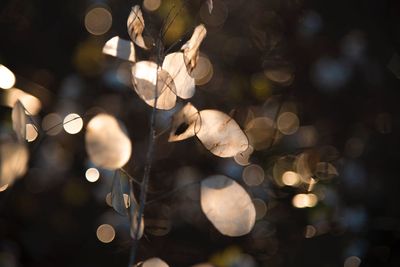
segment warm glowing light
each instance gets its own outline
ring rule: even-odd
[[[25,108],[30,114],[34,115],[38,114],[40,110],[42,105],[39,99],[34,96],[27,93],[21,90],[16,88],[8,89],[5,98],[6,105],[12,108],[19,99]]]
[[[243,172],[242,177],[245,183],[249,186],[257,186],[261,184],[264,180],[264,171],[260,166],[255,164],[251,164],[245,168]]]
[[[143,7],[148,11],[155,11],[159,8],[161,4],[161,0],[144,0],[143,3]]]
[[[102,7],[96,7],[87,12],[87,13],[85,17],[85,26],[88,32],[94,35],[101,35],[105,33],[111,28],[112,22],[112,16],[111,14],[106,8]]]
[[[266,117],[257,117],[248,122],[246,126],[245,131],[250,143],[255,150],[261,150],[267,148],[271,145],[273,141],[274,131],[274,122],[270,118]]]
[[[111,225],[107,224],[101,224],[97,229],[96,234],[98,239],[103,243],[109,243],[113,241],[115,237],[115,231],[113,227]]]
[[[317,204],[318,200],[317,196],[314,194],[298,194],[296,195],[295,195],[292,201],[293,205],[294,206],[298,208],[314,207]]]
[[[29,142],[33,142],[38,136],[38,131],[34,125],[29,123],[27,124],[26,125],[26,140]]]
[[[75,134],[81,131],[81,130],[83,126],[83,121],[81,117],[77,114],[76,113],[73,113],[69,114],[64,118],[63,125],[65,131],[70,134]]]
[[[203,85],[209,82],[211,79],[213,75],[213,67],[210,61],[207,57],[203,56],[200,56],[197,62],[196,66],[193,70],[191,74],[194,79],[195,79],[196,85]]]
[[[312,225],[307,225],[305,231],[305,238],[311,238],[315,236],[317,232],[316,228]]]
[[[8,188],[9,184],[6,184],[0,187],[0,192],[2,192],[6,190]]]
[[[122,126],[115,117],[105,114],[100,114],[92,118],[87,125],[85,140],[86,149],[91,161],[97,166],[100,167],[113,170],[121,167],[127,163],[131,156],[132,148],[132,142],[125,133]]]
[[[234,158],[235,162],[240,165],[245,166],[249,165],[250,164],[249,159],[251,155],[254,151],[254,149],[250,144],[246,150],[235,155]]]
[[[95,182],[99,179],[100,175],[99,171],[95,168],[91,168],[87,169],[87,170],[85,174],[85,178],[86,176],[87,181],[91,182]]]
[[[50,113],[43,118],[42,123],[42,127],[45,132],[49,135],[53,136],[56,135],[61,132],[62,128],[62,119],[59,114],[54,113]]]
[[[16,79],[15,76],[12,71],[11,71],[6,67],[5,66],[0,64],[0,88],[5,89],[9,89],[13,87],[15,83]]]
[[[299,120],[296,114],[295,114],[291,112],[284,112],[278,117],[277,124],[279,131],[286,135],[290,135],[295,133],[299,128]]]
[[[359,257],[355,256],[351,256],[347,258],[344,263],[344,267],[359,267],[361,263],[361,259]]]
[[[292,186],[299,184],[300,180],[300,178],[297,173],[296,173],[292,171],[286,171],[282,176],[282,181],[285,185]]]
[[[253,203],[256,210],[256,220],[259,220],[263,218],[266,214],[267,210],[267,206],[265,202],[261,199],[255,198],[257,199],[253,199]]]

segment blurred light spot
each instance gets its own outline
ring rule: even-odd
[[[148,11],[155,11],[159,8],[161,4],[161,0],[144,0],[143,3],[143,7]]]
[[[263,218],[266,214],[267,210],[267,206],[265,202],[261,199],[255,198],[257,199],[253,199],[253,203],[256,210],[256,220],[259,220]]]
[[[261,166],[254,164],[250,164],[252,165],[247,166],[243,171],[242,177],[245,183],[249,186],[257,186],[261,184],[264,180],[264,171]]]
[[[191,74],[192,76],[195,80],[196,85],[203,85],[209,82],[211,79],[213,75],[213,67],[210,61],[207,57],[203,56],[200,55],[199,59],[198,59],[196,67],[193,70]]]
[[[292,186],[298,185],[300,182],[300,178],[298,174],[292,171],[286,171],[282,176],[282,181],[285,185]]]
[[[273,68],[269,68],[264,70],[264,75],[270,80],[277,83],[284,85],[288,85],[292,82],[294,77],[293,70],[288,67],[277,67]]]
[[[26,139],[28,142],[32,142],[33,141],[37,138],[38,134],[38,130],[36,128],[33,124],[28,124],[30,123],[26,124]]]
[[[274,127],[274,122],[270,118],[266,117],[258,117],[251,120],[246,126],[245,132],[249,140],[249,142],[255,150],[261,150],[269,147],[273,143]]]
[[[42,127],[45,132],[49,135],[53,136],[56,135],[61,132],[62,128],[62,119],[59,114],[54,113],[50,113],[43,118],[42,123]]]
[[[312,225],[307,225],[305,231],[305,238],[311,238],[315,236],[317,232],[316,228]]]
[[[258,98],[264,100],[265,98],[271,94],[271,92],[269,82],[265,75],[262,73],[255,73],[257,74],[253,74],[250,81],[252,86],[254,95]]]
[[[320,31],[322,27],[322,20],[320,15],[314,11],[308,11],[304,16],[301,21],[299,30],[300,34],[301,34],[306,37],[310,37],[314,35]]]
[[[112,22],[112,16],[111,14],[106,8],[102,7],[95,7],[88,11],[85,16],[85,26],[88,32],[94,35],[101,35],[105,33],[111,28]]]
[[[345,153],[348,157],[355,158],[361,156],[364,150],[364,143],[361,139],[357,138],[349,138],[351,139],[347,140],[345,147]]]
[[[20,100],[23,105],[28,112],[32,115],[36,115],[40,110],[42,105],[40,100],[36,97],[16,88],[14,88],[7,90],[7,91],[5,99],[6,105],[12,108],[15,104],[17,100]]]
[[[83,121],[81,117],[77,114],[76,113],[73,113],[69,114],[64,118],[63,125],[65,131],[70,134],[75,134],[81,131],[81,130],[83,126]]]
[[[355,256],[351,256],[347,258],[344,263],[344,267],[359,267],[361,263],[361,259],[359,257]]]
[[[358,31],[352,31],[343,38],[341,46],[342,53],[348,58],[355,61],[356,60],[361,59],[365,49],[365,39],[362,32]]]
[[[317,204],[318,200],[317,196],[314,194],[298,194],[296,195],[295,195],[292,201],[293,206],[297,207],[298,208],[314,207]]]
[[[339,60],[331,58],[322,58],[316,62],[313,68],[312,73],[312,77],[315,84],[321,89],[325,91],[333,91],[345,85],[350,77],[351,69],[344,63]]]
[[[85,174],[85,178],[86,176],[87,181],[91,182],[95,182],[99,179],[100,175],[99,171],[95,168],[91,168],[87,169],[87,170]]]
[[[107,224],[101,224],[97,229],[96,234],[98,239],[103,243],[109,243],[113,241],[115,237],[115,231],[113,227],[111,225]]]
[[[8,188],[9,184],[6,184],[0,187],[0,192],[2,192],[6,190]]]
[[[294,136],[296,140],[297,146],[302,147],[311,147],[315,145],[317,143],[318,139],[318,134],[314,126],[303,126],[299,128],[299,129],[295,134]]]
[[[187,19],[183,16],[176,16],[174,20],[169,28],[165,34],[165,44],[168,45],[169,45],[175,42],[183,35],[187,28],[187,21],[184,19]],[[182,11],[181,14],[183,13]]]
[[[9,89],[13,87],[16,81],[15,75],[14,75],[12,71],[11,71],[6,67],[5,66],[0,64],[0,88],[5,89]]]
[[[284,112],[278,117],[277,124],[279,131],[286,135],[290,135],[295,133],[298,129],[300,124],[297,115],[291,112]]]
[[[76,48],[73,58],[73,62],[76,68],[81,72],[87,75],[95,75],[100,73],[103,67],[103,62],[104,56],[102,52],[103,43],[98,39],[92,38],[88,38],[86,41],[80,42]]]

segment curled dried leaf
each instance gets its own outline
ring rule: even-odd
[[[196,123],[199,119],[199,112],[191,103],[187,103],[181,110],[174,114],[172,119],[172,123],[170,135],[168,141],[171,142],[184,140],[193,136],[196,134]]]
[[[206,35],[207,31],[204,25],[200,23],[195,29],[190,39],[182,46],[181,50],[183,50],[185,62],[188,71],[190,74],[195,67],[196,67],[198,58],[199,58],[199,48],[202,42]]]
[[[139,210],[139,206],[133,193],[131,189],[130,194],[130,206],[129,208],[131,224],[130,229],[130,234],[133,239],[139,239],[143,236],[144,230],[144,220],[142,215],[139,232],[138,229],[138,222]],[[136,234],[138,231],[138,238],[136,238]]]
[[[202,210],[206,216],[216,228],[221,233],[228,236],[241,236],[249,233],[252,229],[254,225],[256,216],[255,208],[251,199],[247,192],[237,183],[233,180],[223,175],[215,175],[207,178],[201,182],[201,206]]]
[[[28,149],[25,143],[12,141],[13,140],[7,140],[7,141],[0,143],[0,187],[1,187],[7,184],[11,185],[15,179],[21,177],[26,173],[28,165],[29,155]]]
[[[235,120],[224,113],[216,110],[203,110],[199,112],[200,119],[199,120],[199,125],[196,125],[196,135],[205,147],[213,154],[220,157],[232,157],[241,152],[245,151],[248,147],[249,144],[246,136]]]
[[[148,105],[153,106],[156,98],[157,98],[157,108],[159,109],[168,110],[174,107],[176,103],[176,98],[174,81],[167,71],[157,67],[156,63],[149,61],[141,61],[132,66],[132,77],[135,91]],[[157,85],[157,90],[154,89]]]
[[[145,25],[142,12],[139,6],[137,5],[136,5],[132,7],[130,14],[127,21],[127,25],[128,33],[131,37],[132,41],[140,47],[145,49],[149,49],[148,48],[145,43],[143,36],[143,32],[145,27]]]
[[[170,74],[174,81],[177,96],[182,97],[180,98],[186,99],[190,98],[194,95],[195,91],[195,79],[191,76],[189,74],[187,70],[186,65],[184,58],[184,54],[181,52],[177,52],[169,54],[165,57],[162,68]]]
[[[26,118],[25,109],[22,103],[18,100],[17,100],[12,110],[12,119],[13,129],[16,133],[18,141],[23,142],[26,140]]]
[[[117,57],[121,59],[129,61],[134,62],[136,61],[135,54],[135,49],[133,43],[129,41],[123,39],[119,37],[116,36],[107,41],[103,48],[102,52],[105,54],[112,56]]]
[[[96,165],[100,167],[113,170],[120,168],[126,164],[130,158],[132,147],[131,141],[122,129],[117,119],[110,115],[106,114],[99,114],[90,120],[87,126],[87,130],[85,136],[85,143],[87,152],[91,161]]]
[[[114,175],[113,183],[111,193],[111,204],[115,211],[124,216],[126,216],[130,205],[130,196],[129,198],[130,191],[129,182],[128,178],[119,171],[117,170]]]

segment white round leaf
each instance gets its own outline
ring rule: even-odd
[[[86,149],[92,162],[99,167],[113,170],[120,168],[127,163],[131,155],[132,145],[130,140],[121,128],[118,122],[113,116],[106,114],[97,115],[89,121],[85,137]]]
[[[27,170],[29,157],[29,153],[25,143],[18,142],[12,141],[6,141],[1,143],[0,144],[0,187],[8,184],[12,184],[16,178],[23,176]]]
[[[205,147],[213,154],[220,157],[232,157],[241,152],[245,151],[248,147],[248,139],[237,123],[225,113],[215,110],[203,110],[199,112],[199,125],[196,125],[196,135]]]
[[[128,33],[130,36],[133,42],[140,47],[146,49],[148,49],[147,45],[146,45],[144,40],[143,35],[142,36],[145,26],[145,25],[142,12],[139,6],[137,5],[136,5],[132,7],[130,14],[127,20],[127,25]]]
[[[18,100],[15,104],[12,110],[12,120],[13,128],[17,135],[18,140],[24,142],[26,139],[26,118],[25,109],[22,103]]]
[[[202,210],[206,216],[216,228],[220,232],[225,235],[234,237],[248,234],[252,229],[255,223],[256,213],[252,200],[248,194],[239,184],[225,176],[221,175],[215,175],[207,178],[201,182],[201,206]]]
[[[190,98],[194,95],[195,91],[195,79],[188,73],[184,59],[184,54],[181,52],[176,52],[167,55],[164,60],[162,67],[165,70],[171,75],[175,84],[176,90],[176,94],[181,98],[186,99]]]
[[[135,49],[133,43],[129,41],[123,39],[119,37],[116,36],[107,41],[103,48],[102,52],[105,54],[120,58],[128,61],[135,62]]]
[[[147,104],[153,107],[154,105],[155,99],[157,96],[157,108],[159,109],[168,110],[174,107],[176,103],[175,85],[171,76],[166,71],[157,68],[157,64],[153,62],[149,61],[140,61],[132,67],[132,77],[135,91]],[[154,90],[157,85],[157,91]]]

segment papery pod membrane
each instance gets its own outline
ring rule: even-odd
[[[135,49],[133,43],[129,41],[123,39],[119,37],[115,36],[106,42],[106,43],[103,47],[102,53],[119,58],[125,60],[132,62],[136,61]]]
[[[142,12],[139,6],[137,5],[136,5],[132,7],[130,14],[127,20],[127,25],[128,33],[134,43],[140,47],[146,49],[148,49],[147,45],[146,45],[144,40],[143,35],[142,36],[145,26],[145,24]]]
[[[256,214],[254,205],[248,193],[235,181],[223,175],[215,175],[204,179],[201,183],[201,205],[202,211],[219,232],[225,235],[234,237],[248,234],[252,229],[255,222]]]
[[[17,136],[18,141],[23,142],[25,142],[26,138],[26,118],[25,109],[22,103],[18,100],[17,100],[12,110],[12,121],[13,129],[15,132]]]
[[[0,187],[7,185],[11,185],[14,181],[16,179],[22,176],[26,173],[28,167],[29,155],[28,149],[25,143],[19,142],[12,140],[8,140],[0,142]]]
[[[193,33],[190,39],[182,46],[181,50],[183,50],[185,63],[188,71],[190,74],[195,67],[196,67],[198,58],[199,58],[199,48],[201,44],[207,33],[207,31],[204,25],[200,24],[195,28]]]
[[[131,155],[132,145],[130,140],[126,134],[122,129],[116,118],[110,115],[102,113],[97,115],[88,122],[85,137],[85,146],[90,159],[96,166],[107,169],[114,170],[120,168],[126,164],[130,158]]]
[[[144,230],[144,220],[142,215],[140,226],[140,228],[138,232],[138,238],[136,238],[136,233],[138,229],[139,204],[138,203],[132,191],[130,193],[130,206],[129,208],[131,224],[130,229],[130,234],[133,239],[139,239],[143,236]]]
[[[163,63],[162,68],[170,74],[173,79],[176,89],[176,94],[181,98],[186,99],[190,98],[194,95],[195,91],[195,79],[191,76],[189,74],[187,70],[186,65],[184,58],[184,54],[181,52],[177,52],[169,54],[165,57]]]
[[[116,170],[114,174],[113,182],[111,192],[111,204],[115,211],[119,213],[121,215],[126,216],[128,213],[128,209],[130,206],[130,188],[129,181],[128,177],[127,177],[118,170]]]
[[[173,115],[171,128],[170,135],[168,141],[170,142],[181,141],[191,137],[196,134],[196,123],[200,126],[199,117],[199,113],[197,109],[190,103],[188,103],[179,111]]]
[[[153,107],[157,96],[157,108],[160,109],[167,110],[171,109],[175,106],[176,102],[176,91],[174,83],[172,78],[169,73],[162,69],[158,67],[156,63],[149,61],[141,61],[132,66],[132,77],[134,88],[137,94],[149,105]],[[157,91],[154,90],[157,86]]]
[[[224,113],[216,110],[203,110],[199,112],[199,124],[196,125],[196,135],[205,147],[213,154],[220,157],[232,157],[241,152],[245,151],[248,147],[249,144],[246,136],[235,120]]]

